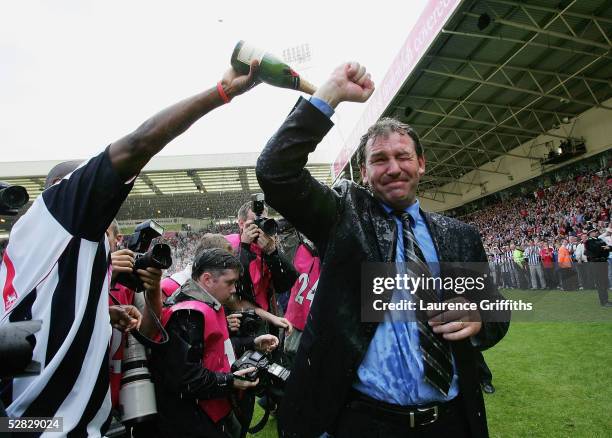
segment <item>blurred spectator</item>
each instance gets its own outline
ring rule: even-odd
[[[546,283],[544,277],[544,273],[540,253],[540,248],[539,248],[536,240],[534,240],[529,242],[525,250],[525,256],[528,263],[530,275],[531,289],[546,289]]]
[[[540,257],[544,274],[545,282],[548,288],[552,288],[556,287],[557,283],[555,280],[554,269],[554,259],[553,250],[547,242],[543,241],[540,246]]]

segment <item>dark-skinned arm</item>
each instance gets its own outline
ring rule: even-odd
[[[224,101],[216,86],[205,91],[181,101],[161,111],[140,125],[136,130],[111,144],[109,151],[111,163],[120,176],[126,180],[138,174],[151,158],[159,152],[171,141],[184,132],[194,123],[209,112],[222,105]],[[225,94],[230,99],[243,93],[258,83],[256,76],[258,66],[255,60],[248,75],[240,75],[231,68],[221,78],[221,84]]]

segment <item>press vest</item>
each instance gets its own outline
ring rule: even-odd
[[[296,251],[293,263],[299,274],[298,279],[292,288],[285,316],[293,325],[296,328],[303,331],[305,326],[307,317],[315,294],[319,279],[320,271],[320,261],[319,257],[313,256],[305,244],[300,244]]]
[[[199,312],[204,316],[204,348],[202,362],[203,367],[211,371],[227,373],[231,371],[229,355],[233,356],[233,352],[227,326],[226,317],[223,307],[216,311],[208,305],[202,302],[194,300],[189,300],[178,303],[173,306],[162,309],[162,323],[165,327],[173,313],[180,310],[191,310]],[[215,423],[228,415],[232,409],[229,400],[225,398],[201,400],[197,401],[200,407],[207,415]]]

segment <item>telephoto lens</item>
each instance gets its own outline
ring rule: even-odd
[[[146,348],[129,333],[126,338],[126,344],[124,352],[124,358],[122,362],[122,369],[123,373],[119,397],[121,420],[124,424],[130,426],[152,420],[157,415],[157,411],[154,386],[151,380],[151,376],[147,365]]]

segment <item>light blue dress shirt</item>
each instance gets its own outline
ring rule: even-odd
[[[419,347],[419,333],[415,322],[406,322],[404,317],[395,322],[393,312],[387,312],[384,322],[380,323],[357,372],[357,381],[354,385],[355,389],[375,399],[398,405],[420,405],[451,400],[458,394],[458,379],[455,365],[453,360],[453,377],[449,391],[446,397],[424,380],[424,369],[422,356]],[[424,219],[421,214],[419,200],[404,210],[412,216],[413,232],[433,275],[438,276],[440,272],[435,246]],[[402,235],[402,221],[394,215],[398,231],[396,245],[396,262],[404,263],[404,247]],[[411,294],[401,291],[406,296],[398,296],[397,290],[392,300],[404,298],[409,299]],[[392,215],[392,208],[382,204],[386,211]]]
[[[329,118],[334,114],[334,110],[328,103],[323,100],[316,97],[312,96],[309,100],[313,105]]]

